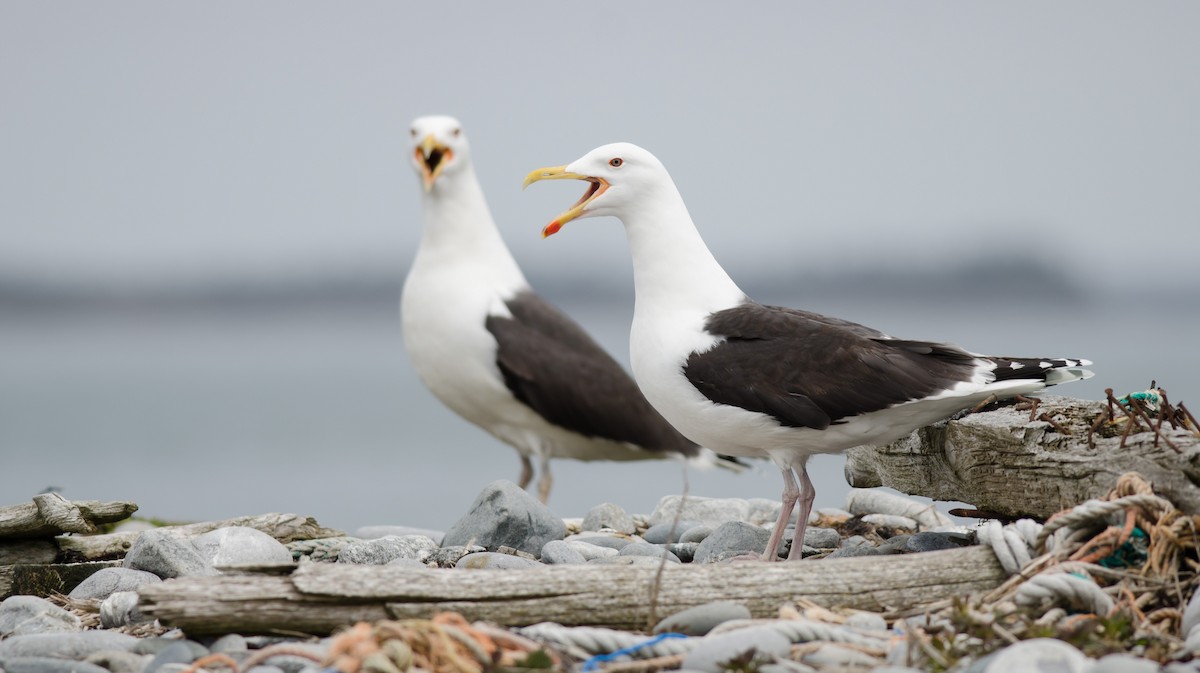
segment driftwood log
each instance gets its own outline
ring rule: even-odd
[[[1009,407],[965,416],[919,429],[908,437],[884,446],[854,448],[847,453],[846,479],[853,486],[863,488],[887,486],[912,495],[973,504],[977,509],[1007,517],[1030,516],[1044,518],[1092,498],[1104,497],[1124,472],[1138,472],[1152,482],[1155,490],[1187,514],[1200,514],[1200,439],[1192,433],[1164,425],[1156,446],[1155,432],[1130,433],[1121,447],[1123,425],[1102,424],[1094,435],[1094,448],[1088,445],[1089,428],[1108,403],[1059,397],[1044,397],[1036,413],[1047,415],[1055,421],[1030,420],[1030,412]]]
[[[288,577],[249,575],[183,578],[140,588],[139,610],[192,634],[269,633],[282,629],[323,635],[358,620],[426,618],[443,611],[457,611],[469,620],[485,620],[509,627],[544,622],[617,628],[644,628],[654,620],[686,608],[718,600],[743,602],[757,618],[776,615],[780,606],[804,597],[820,604],[869,610],[898,609],[993,588],[1006,578],[990,547],[967,548],[901,556],[873,556],[794,563],[665,566],[653,616],[650,597],[657,569],[633,566],[554,566],[525,570],[443,570],[340,564],[305,564]]]
[[[0,539],[16,539],[43,538],[63,533],[96,533],[97,525],[119,521],[127,518],[138,508],[133,502],[69,501],[57,493],[43,493],[33,497],[31,503],[0,507]]]
[[[119,561],[60,564],[20,564],[0,566],[0,599],[13,595],[49,596],[56,593],[67,594],[91,574],[101,569],[120,565]]]
[[[176,531],[183,535],[197,535],[221,528],[235,526],[250,527],[266,533],[284,543],[301,540],[344,536],[342,532],[320,526],[314,518],[295,514],[271,513],[259,515],[240,517],[218,521],[164,527],[159,529]],[[116,558],[125,555],[141,531],[131,531],[92,536],[61,536],[55,539],[64,557],[74,560],[95,560]]]

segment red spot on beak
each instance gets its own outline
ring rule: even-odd
[[[543,239],[559,232],[562,227],[562,223],[557,220],[555,220],[548,225],[543,229],[542,233]]]

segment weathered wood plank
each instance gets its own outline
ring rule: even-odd
[[[0,541],[0,566],[19,564],[43,564],[52,563],[56,560],[58,553],[58,548],[51,539],[9,539]]]
[[[1059,397],[1045,397],[1038,411],[1047,413],[1071,435],[1062,435],[1047,421],[1029,421],[1029,412],[1007,407],[929,426],[886,446],[853,448],[847,453],[846,478],[851,485],[864,488],[888,486],[908,494],[969,503],[982,510],[1010,516],[1032,516],[1044,518],[1088,499],[1106,496],[1122,473],[1137,472],[1149,479],[1157,492],[1188,514],[1200,514],[1200,440],[1188,431],[1164,429],[1164,434],[1180,449],[1178,453],[1161,440],[1156,448],[1152,431],[1129,435],[1123,449],[1117,429],[1107,428],[1095,437],[1095,449],[1087,445],[1088,428],[1106,403]]]
[[[87,563],[57,564],[20,564],[0,566],[0,599],[13,595],[32,595],[45,597],[55,593],[68,593],[85,579],[100,569],[119,565],[119,562],[91,562]]]
[[[289,513],[270,513],[258,515],[239,517],[224,520],[164,527],[187,535],[201,534],[224,527],[237,526],[251,527],[271,535],[282,542],[344,536],[342,532],[320,526],[314,518]],[[88,536],[61,536],[56,539],[59,548],[65,555],[82,560],[105,559],[123,556],[141,532],[119,532],[104,535]]]
[[[56,493],[45,493],[34,496],[31,503],[0,507],[0,538],[30,538],[49,537],[62,533],[94,533],[97,529],[95,525],[123,520],[139,509],[135,503],[118,501],[95,501],[91,500],[69,501]]]
[[[210,582],[199,581],[206,578],[178,578],[160,584],[143,586],[139,591],[139,609],[169,624],[182,626],[190,635],[236,632],[247,633],[304,633],[327,634],[342,626],[357,622],[387,619],[389,615],[382,604],[340,600],[302,594],[292,584],[288,577],[253,575],[225,575],[207,578]]]
[[[644,627],[649,619],[649,596],[656,568],[622,566],[555,566],[525,570],[426,570],[387,566],[315,564],[302,566],[288,578],[239,576],[183,578],[141,589],[141,610],[190,633],[263,632],[279,625],[323,634],[342,623],[337,620],[379,609],[394,618],[427,617],[446,609],[461,612],[469,619],[483,619],[511,627],[550,620],[565,624],[633,628]],[[745,603],[756,617],[774,616],[780,605],[803,597],[823,605],[873,610],[900,608],[993,588],[1006,579],[990,548],[971,547],[947,551],[899,556],[880,556],[777,564],[668,565],[663,572],[657,610],[659,616],[715,600],[735,600]]]

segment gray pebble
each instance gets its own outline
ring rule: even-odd
[[[714,528],[704,525],[697,525],[684,531],[681,535],[679,541],[681,543],[699,543],[712,534]]]
[[[473,503],[467,513],[447,531],[442,546],[477,544],[489,549],[505,546],[536,555],[546,543],[553,539],[563,539],[566,533],[564,522],[535,498],[511,482],[500,480],[486,486]]]
[[[231,526],[217,529],[194,537],[191,541],[193,545],[203,558],[214,567],[262,566],[293,564],[292,555],[288,548],[273,537],[262,531],[244,526]]]
[[[909,553],[917,553],[959,548],[963,546],[960,542],[961,536],[951,533],[919,532],[911,536],[905,544],[904,550]]]
[[[95,664],[80,661],[51,657],[15,657],[5,659],[3,663],[5,673],[109,673],[107,670]]]
[[[69,593],[69,598],[86,600],[91,599],[102,600],[115,592],[122,591],[135,591],[146,584],[161,583],[162,579],[158,576],[150,572],[129,568],[115,567],[101,569],[89,576]]]
[[[135,653],[157,655],[167,649],[179,644],[183,644],[191,654],[193,660],[205,655],[209,652],[207,648],[197,642],[184,639],[158,636],[139,640],[130,650]]]
[[[882,554],[892,554],[901,553],[905,548],[908,541],[912,536],[911,534],[899,534],[885,540],[877,547]]]
[[[140,655],[125,651],[113,650],[93,653],[87,657],[85,661],[102,667],[113,673],[140,673],[152,659],[152,655]]]
[[[582,522],[581,531],[598,531],[602,529],[610,529],[622,534],[635,534],[636,526],[631,516],[620,506],[612,503],[603,503],[590,509]]]
[[[678,542],[684,532],[700,526],[699,522],[693,521],[679,521],[678,523],[670,522],[665,522],[657,524],[648,528],[642,536],[646,541],[652,544],[664,544]]]
[[[866,538],[860,535],[854,535],[847,538],[841,543],[840,547],[845,548],[857,547],[866,545],[873,546]]]
[[[73,632],[82,630],[81,621],[77,616],[43,598],[25,595],[15,595],[0,601],[0,637],[28,634]]]
[[[669,495],[661,498],[649,520],[649,524],[670,523],[678,517],[682,520],[696,521],[702,524],[715,528],[726,522],[733,521],[747,521],[750,511],[750,505],[747,500],[735,498],[709,498],[690,496]],[[680,503],[683,499],[683,508],[680,514]]]
[[[484,547],[477,545],[454,545],[440,548],[431,552],[425,561],[435,563],[438,568],[453,568],[458,561],[464,556],[471,553],[486,551]]]
[[[308,658],[292,655],[277,655],[269,658],[267,667],[282,671],[285,673],[298,673],[314,666],[314,662]],[[319,650],[315,650],[321,656],[325,655],[324,647]]]
[[[848,617],[846,621],[846,625],[860,630],[884,632],[888,631],[888,626],[886,621],[880,614],[869,612],[855,612]]]
[[[597,565],[619,565],[634,566],[657,567],[661,564],[661,559],[642,556],[613,556],[609,557],[596,558],[588,561],[588,564]]]
[[[462,569],[523,569],[543,567],[539,562],[512,555],[493,552],[481,552],[463,556],[454,567]]]
[[[189,541],[180,535],[164,529],[154,529],[141,532],[126,554],[123,563],[123,567],[151,572],[163,579],[190,576],[202,576],[219,574],[213,566],[206,561]]]
[[[1083,673],[1088,663],[1087,657],[1074,647],[1060,640],[1048,638],[1037,638],[1013,644],[990,657],[981,673],[1012,673],[1018,671],[1025,673]]]
[[[731,601],[717,601],[693,607],[674,614],[660,621],[653,629],[653,633],[680,633],[690,636],[703,636],[720,624],[728,621],[752,618],[751,612],[743,604]]]
[[[682,562],[678,556],[671,552],[661,545],[656,545],[644,543],[638,543],[630,544],[622,548],[619,552],[619,556],[640,556],[661,559],[665,556],[669,562],[678,563]]]
[[[624,537],[613,535],[606,535],[591,533],[583,533],[576,535],[571,535],[564,540],[569,543],[580,542],[613,549],[618,551],[624,547],[636,541],[642,540],[633,536]]]
[[[827,559],[880,555],[881,551],[877,548],[868,544],[844,547],[834,551],[825,557]]]
[[[879,659],[860,651],[856,650],[834,643],[820,645],[816,650],[805,655],[802,660],[805,663],[823,670],[827,668],[838,670],[868,670],[875,665],[881,663]]]
[[[248,644],[245,637],[239,634],[231,633],[220,637],[209,645],[210,652],[215,653],[224,653],[226,654],[244,652],[248,650]]]
[[[677,543],[664,545],[667,549],[678,557],[683,563],[690,563],[694,561],[695,553],[700,543],[692,543]]]
[[[352,536],[361,539],[375,539],[387,536],[399,536],[420,535],[430,538],[440,547],[445,535],[444,531],[397,525],[374,525],[359,527]]]
[[[0,659],[7,659],[11,657],[34,657],[47,656],[81,660],[96,652],[110,650],[120,650],[129,651],[140,640],[132,636],[110,631],[96,630],[73,633],[32,634],[8,637],[0,641]]]
[[[578,541],[564,541],[568,546],[580,554],[587,561],[591,561],[595,559],[602,558],[616,557],[619,553],[619,550],[609,547],[601,546],[586,542]]]
[[[166,664],[189,664],[208,653],[207,649],[195,642],[194,641],[177,641],[159,650],[145,668],[143,673],[155,673]]]
[[[806,529],[804,536],[804,545],[818,549],[835,549],[841,544],[841,537],[837,530],[829,528],[821,528],[811,527]]]
[[[102,628],[115,628],[150,621],[138,609],[138,593],[134,591],[119,591],[111,594],[100,603],[99,611]]]
[[[1158,673],[1160,669],[1158,663],[1129,654],[1123,653],[1118,653],[1105,656],[1094,662],[1086,669],[1087,673]]]
[[[438,547],[429,537],[416,535],[403,537],[397,536],[390,536],[369,540],[361,540],[349,543],[340,550],[337,562],[367,565],[383,565],[397,559],[404,558],[425,561]]]
[[[394,567],[405,567],[422,570],[429,569],[429,566],[425,563],[415,559],[403,558],[399,558],[388,562],[386,565]]]
[[[771,629],[763,627],[751,627],[716,636],[707,637],[686,655],[681,665],[681,669],[711,673],[724,673],[730,669],[733,662],[745,662],[743,670],[752,670],[759,665],[771,662],[789,656],[791,644],[788,639]]]
[[[541,552],[540,558],[543,563],[557,565],[569,565],[586,563],[587,559],[567,542],[560,540],[553,540],[546,543]]]
[[[718,555],[733,552],[762,555],[770,536],[769,532],[763,528],[739,521],[730,521],[717,527],[712,534],[699,544],[695,554],[694,563],[712,563]]]

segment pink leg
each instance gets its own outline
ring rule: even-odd
[[[522,468],[518,480],[518,486],[523,489],[526,489],[532,480],[534,473],[532,462],[528,456],[522,455],[520,456]]]
[[[778,551],[786,528],[801,492],[797,485],[793,471],[790,467],[781,468],[785,485],[783,490],[779,517],[770,537],[765,551],[762,560],[768,562],[777,560]]]
[[[806,464],[799,471],[800,481],[799,504],[799,515],[795,533],[787,560],[798,560],[802,558],[803,552],[803,542],[807,524],[815,497],[815,489],[807,472]]]

